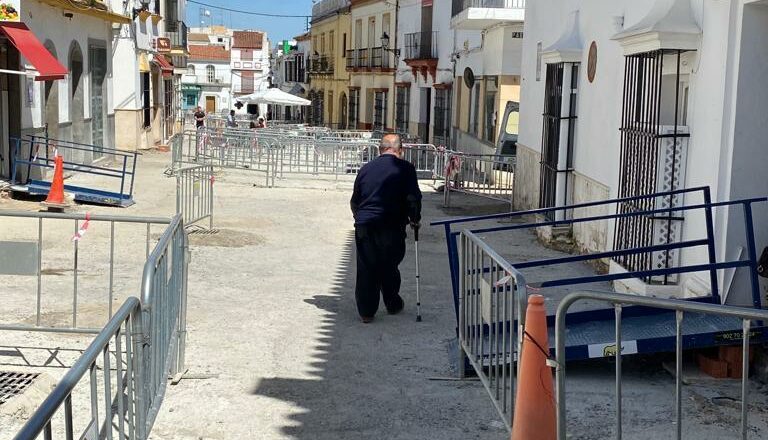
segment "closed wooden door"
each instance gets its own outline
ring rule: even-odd
[[[206,102],[205,100],[206,106],[206,112],[210,114],[215,113],[216,111],[216,101],[215,97],[211,96],[206,96]]]

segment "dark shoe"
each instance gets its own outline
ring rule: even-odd
[[[401,300],[398,307],[392,309],[388,309],[388,314],[392,315],[396,315],[403,311],[405,306],[404,301]]]
[[[375,317],[361,317],[362,322],[366,324],[373,322],[374,318]]]

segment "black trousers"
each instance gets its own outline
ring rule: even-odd
[[[357,257],[357,271],[355,295],[359,314],[363,317],[373,317],[378,310],[380,294],[383,299],[385,306],[388,310],[397,310],[403,307],[403,301],[399,294],[401,279],[398,267],[405,257],[405,226],[380,226],[356,226],[355,230]]]

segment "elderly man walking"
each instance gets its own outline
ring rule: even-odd
[[[418,228],[421,217],[421,194],[414,165],[402,159],[402,147],[399,135],[386,134],[380,144],[380,156],[361,168],[355,182],[351,205],[355,221],[355,232],[357,256],[356,299],[358,311],[363,322],[370,323],[378,311],[380,295],[389,314],[397,314],[403,310],[404,302],[399,294],[401,279],[398,267],[405,255],[406,226],[410,223],[414,228]]]

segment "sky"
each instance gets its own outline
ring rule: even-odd
[[[211,11],[211,16],[207,18],[208,24],[221,24],[234,29],[261,30],[267,32],[269,39],[274,43],[281,40],[289,39],[306,32],[307,20],[303,18],[280,18],[255,16],[219,10],[214,7],[202,6],[189,0],[187,0],[187,17],[186,22],[189,27],[200,27],[200,8]],[[271,14],[298,15],[311,15],[312,0],[200,0],[202,3],[239,10]]]

